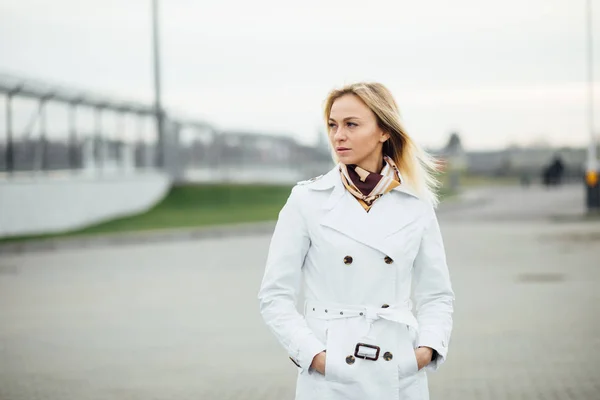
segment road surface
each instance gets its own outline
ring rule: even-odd
[[[0,400],[170,399],[293,399],[296,369],[260,320],[256,296],[262,276],[269,235],[249,236],[26,253],[0,256]],[[596,351],[600,346],[600,222],[584,222],[577,217],[582,210],[583,196],[575,186],[551,191],[537,188],[524,192],[519,188],[494,188],[477,193],[468,207],[451,204],[441,207],[439,212],[456,298],[455,324],[447,363],[436,373],[430,375],[431,399],[600,399],[600,376],[596,367]]]

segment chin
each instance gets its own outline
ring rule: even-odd
[[[337,155],[338,159],[341,163],[349,165],[354,164],[356,164],[357,158],[350,155]]]

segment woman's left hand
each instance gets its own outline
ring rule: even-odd
[[[420,370],[424,367],[430,363],[433,355],[433,349],[432,349],[428,347],[420,347],[416,349],[415,350],[415,356],[417,360],[418,365],[418,369]]]

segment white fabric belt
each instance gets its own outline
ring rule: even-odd
[[[416,319],[409,308],[408,303],[401,306],[391,305],[387,308],[359,305],[346,305],[342,304],[318,302],[310,300],[306,300],[305,304],[304,315],[310,317],[328,320],[335,319],[360,317],[366,318],[370,323],[378,319],[383,319],[407,325],[412,327],[418,330],[418,324]]]

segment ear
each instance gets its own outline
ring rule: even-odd
[[[381,143],[383,143],[390,139],[390,135],[389,133],[385,131],[381,131],[380,139],[379,139]]]

